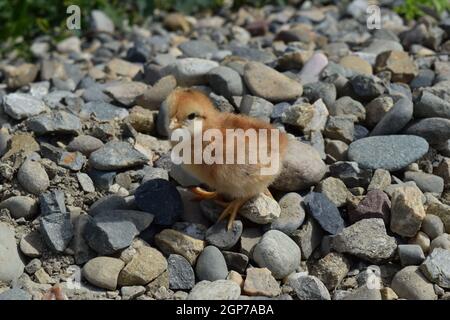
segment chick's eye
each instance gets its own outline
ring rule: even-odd
[[[187,118],[190,120],[191,120],[195,119],[197,115],[195,114],[197,113],[192,113],[190,114],[189,114]]]

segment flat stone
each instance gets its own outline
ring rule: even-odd
[[[93,182],[89,176],[89,175],[79,172],[77,174],[78,183],[79,182],[82,189],[86,192],[91,193],[95,192],[95,187]]]
[[[427,152],[429,147],[427,142],[423,139],[419,137],[410,135],[392,135],[388,136],[378,136],[364,138],[351,143],[348,150],[348,158],[352,161],[357,162],[361,167],[371,169],[384,169],[390,171],[396,171],[406,167],[420,158]]]
[[[262,296],[273,297],[277,296],[281,294],[281,290],[279,285],[275,279],[272,275],[269,269],[265,268],[248,268],[243,288],[243,292],[247,295],[252,296]]]
[[[341,216],[337,208],[334,203],[329,200],[327,196],[321,193],[311,192],[304,199],[305,206],[307,211],[321,226],[325,231],[331,234],[338,234],[343,230],[344,226],[344,221]]]
[[[23,272],[24,268],[24,264],[20,257],[15,238],[15,232],[11,227],[4,223],[0,221],[0,263],[2,267],[0,269],[0,281],[6,283],[10,283],[17,280]]]
[[[435,248],[423,263],[420,267],[420,269],[425,276],[431,281],[444,288],[450,288],[450,251],[440,248]]]
[[[194,58],[182,58],[184,59],[179,59],[174,63],[164,67],[161,71],[164,76],[171,74],[175,77],[178,85],[187,87],[190,86],[206,84],[208,83],[207,75],[210,71],[218,66],[217,62],[204,59]]]
[[[299,265],[301,256],[300,250],[295,242],[282,232],[275,230],[270,230],[264,234],[253,250],[253,258],[258,265],[259,266],[268,268],[276,279],[281,279],[293,272]]]
[[[44,114],[32,117],[28,119],[27,124],[28,128],[38,135],[42,135],[52,133],[60,133],[75,134],[81,131],[81,124],[80,119],[76,116],[67,112],[63,111],[56,111],[51,114]]]
[[[395,238],[391,237],[386,234],[386,229],[382,219],[363,219],[346,228],[339,234],[332,237],[331,242],[331,247],[338,252],[351,254],[373,263],[377,263],[386,261],[392,258],[395,252],[397,245]]]
[[[116,101],[123,105],[130,107],[133,105],[137,97],[141,95],[145,92],[147,88],[146,84],[140,82],[130,81],[125,82],[124,80],[120,82],[115,82],[111,84],[107,84],[105,90],[104,90],[107,94],[111,95],[114,99]]]
[[[28,219],[34,216],[37,212],[37,205],[36,200],[30,197],[24,196],[14,196],[5,200],[0,203],[0,208],[4,208],[8,209],[11,216],[15,219],[23,218]]]
[[[92,101],[87,103],[82,106],[79,115],[81,119],[87,120],[93,117],[99,121],[109,121],[117,119],[118,120],[123,120],[129,115],[128,111],[124,108],[116,106],[107,102],[99,101]]]
[[[218,248],[214,246],[207,246],[202,252],[199,256],[196,263],[195,270],[197,277],[200,281],[203,280],[213,281],[217,280],[226,279],[228,273],[228,269],[224,257]]]
[[[261,97],[272,102],[277,102],[289,100],[294,100],[303,94],[303,88],[301,84],[293,80],[273,69],[264,65],[264,64],[256,62],[248,62],[244,69],[244,79],[247,86],[254,95]]]
[[[113,141],[109,142],[99,149],[91,153],[89,158],[89,162],[95,169],[108,171],[127,168],[144,164],[150,160],[140,152],[135,149],[132,145],[126,142],[120,141]]]
[[[108,257],[96,257],[85,264],[82,270],[82,274],[85,279],[94,285],[105,289],[112,290],[116,290],[118,277],[120,272],[125,264],[122,260],[116,258]]]
[[[420,271],[418,266],[407,266],[395,274],[391,284],[391,287],[400,299],[401,298],[412,300],[436,300],[437,296],[434,289],[433,284],[428,281]]]
[[[50,185],[50,181],[47,173],[40,163],[31,159],[27,159],[22,165],[19,169],[18,173],[17,178],[21,186],[27,191],[33,194],[38,195],[45,191]]]
[[[435,146],[441,145],[445,143],[450,137],[450,120],[448,119],[435,117],[429,118],[421,119],[406,128],[404,133],[406,134],[419,136],[427,140],[430,145]]]
[[[444,189],[444,179],[436,175],[420,172],[407,171],[404,175],[404,181],[414,181],[419,189],[424,193],[428,192],[440,196]]]
[[[196,260],[199,255],[203,250],[205,246],[205,241],[193,238],[178,231],[170,229],[165,229],[155,236],[155,242],[158,247],[163,253],[167,255],[174,254],[178,254],[182,256],[188,260],[191,265],[194,265]]]
[[[238,284],[230,280],[219,280],[211,282],[205,280],[197,283],[193,289],[192,289],[187,298],[189,300],[237,300],[241,294],[241,290]]]
[[[24,290],[17,288],[12,288],[1,293],[0,296],[0,301],[15,300],[13,301],[22,300],[32,300],[32,298],[31,294],[30,294]]]
[[[20,120],[35,116],[45,111],[46,109],[45,103],[41,100],[30,95],[23,93],[12,93],[7,95],[3,99],[4,109],[5,113],[16,120]]]
[[[193,288],[195,284],[195,275],[193,270],[190,264],[183,256],[176,254],[170,254],[167,260],[168,264],[169,282],[169,288],[172,290],[189,290]]]

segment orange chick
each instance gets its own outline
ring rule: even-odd
[[[269,194],[268,187],[276,178],[281,168],[282,159],[285,153],[287,142],[287,135],[275,128],[270,124],[248,116],[222,112],[216,109],[208,97],[197,90],[180,88],[171,93],[164,103],[170,117],[169,132],[173,132],[177,129],[187,130],[194,137],[195,125],[201,124],[201,136],[208,132],[220,133],[220,139],[215,136],[201,142],[201,151],[214,149],[211,155],[220,158],[221,153],[223,160],[212,163],[204,158],[194,163],[195,154],[194,138],[191,143],[190,163],[181,163],[185,170],[215,191],[210,192],[197,187],[191,189],[200,199],[214,199],[225,207],[218,221],[230,217],[226,229],[230,229],[237,214],[242,205],[247,201],[263,192]],[[218,200],[218,196],[232,200],[228,203]],[[231,131],[236,135],[229,135]]]

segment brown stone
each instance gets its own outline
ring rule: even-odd
[[[266,268],[248,268],[247,271],[247,275],[245,280],[243,289],[244,293],[250,296],[264,296],[273,297],[278,296],[281,292],[280,287],[276,280],[272,275],[270,270]]]
[[[368,192],[364,199],[360,202],[356,208],[348,213],[349,219],[351,223],[364,219],[377,218],[382,218],[387,224],[389,221],[391,203],[387,195],[383,191],[379,190],[373,190]]]

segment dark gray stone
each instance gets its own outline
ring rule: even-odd
[[[205,235],[205,239],[209,244],[217,247],[222,250],[227,250],[233,248],[239,240],[242,233],[243,227],[241,220],[235,220],[230,230],[227,230],[227,221],[222,221],[218,222],[212,226],[207,230]]]
[[[450,139],[450,119],[447,119],[434,117],[432,118],[428,118],[422,119],[407,127],[404,132],[406,134],[419,136],[427,140],[430,145],[434,146],[438,146],[446,143],[447,140]]]
[[[27,123],[28,128],[38,135],[42,135],[52,133],[60,133],[75,134],[79,132],[82,128],[80,119],[76,116],[67,112],[63,111],[56,111],[51,114],[44,114],[33,117],[28,120]]]
[[[120,141],[111,141],[106,144],[101,148],[91,153],[89,159],[89,163],[94,168],[98,170],[104,170],[108,171],[127,168],[136,166],[141,165],[145,163],[149,160],[145,155],[138,151],[130,144],[126,142]]]
[[[182,256],[175,254],[170,254],[167,260],[168,264],[169,288],[172,290],[189,290],[193,288],[195,284],[195,276],[194,271],[191,266],[189,262]]]
[[[394,134],[400,132],[412,118],[413,112],[413,106],[412,101],[407,98],[400,98],[394,105],[383,117],[377,124],[371,132],[370,134],[371,136],[384,135]]]
[[[325,231],[329,233],[334,235],[339,233],[343,230],[344,226],[344,221],[341,216],[339,211],[335,204],[329,200],[327,196],[321,193],[311,192],[304,199],[305,206],[307,211],[320,225]]]
[[[228,251],[222,251],[222,253],[225,259],[228,269],[233,270],[241,274],[244,274],[247,267],[249,261],[249,257],[247,255],[240,253]]]
[[[424,253],[422,249],[419,245],[411,244],[406,244],[404,245],[399,245],[398,248],[398,253],[402,266],[416,265],[420,265],[425,259],[425,257]]]
[[[197,277],[200,281],[204,280],[213,281],[219,280],[223,280],[227,277],[228,273],[228,269],[224,258],[221,252],[216,247],[212,246],[207,246],[202,252],[199,256],[197,260],[195,269]]]
[[[7,290],[2,293],[0,293],[0,301],[11,300],[32,300],[32,295],[27,292],[26,291],[19,288],[13,288],[8,290]]]

